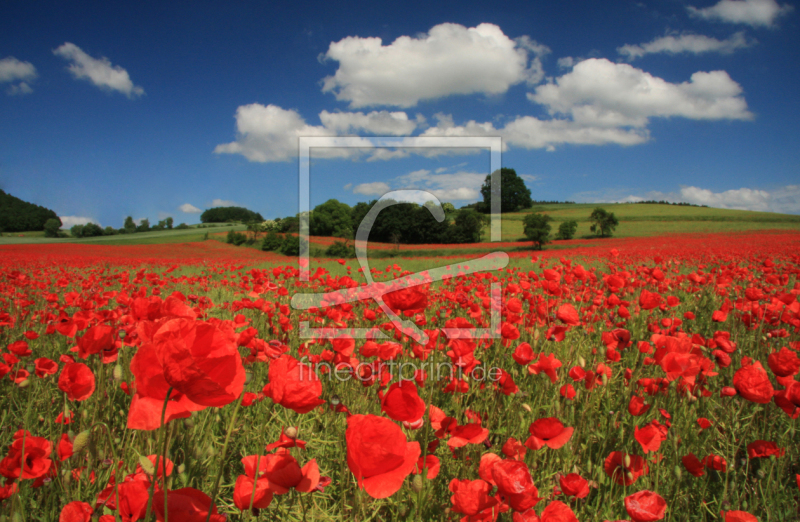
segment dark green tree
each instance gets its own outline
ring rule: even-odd
[[[510,168],[500,168],[500,189],[501,213],[512,212],[531,207],[532,203],[530,190],[526,186],[523,179],[517,175],[515,170]],[[480,190],[483,197],[483,203],[479,206],[479,210],[485,213],[491,213],[491,203],[493,198],[499,196],[492,192],[491,175],[487,175],[484,183]]]
[[[58,215],[53,211],[41,206],[29,203],[0,190],[0,231],[11,232],[39,231],[44,230],[44,226],[47,221],[51,219],[59,219]]]
[[[300,240],[299,236],[291,234],[287,234],[284,239],[280,248],[280,252],[284,255],[289,256],[298,256],[300,253]]]
[[[150,230],[150,226],[149,219],[145,219],[147,218],[141,220],[139,224],[136,228],[136,232],[146,232]]]
[[[276,251],[280,249],[284,239],[273,230],[267,233],[262,242],[261,250],[266,251]]]
[[[95,237],[104,235],[103,229],[98,225],[94,223],[90,222],[83,226],[82,233],[82,237]]]
[[[331,199],[315,207],[310,216],[309,223],[309,229],[310,235],[317,236],[327,236],[347,238],[353,236],[354,232],[351,212],[352,210],[350,206],[335,199]]]
[[[129,216],[125,218],[124,225],[123,227],[127,234],[128,233],[132,233],[136,232],[137,227],[132,217],[130,216]]]
[[[450,234],[451,242],[456,243],[476,243],[481,241],[481,234],[486,222],[486,216],[471,209],[463,209],[456,212],[454,223],[450,228]]]
[[[610,237],[619,223],[614,214],[600,207],[596,207],[589,218],[592,223],[590,230],[602,237]]]
[[[54,238],[59,237],[60,230],[62,223],[60,219],[56,218],[51,218],[47,220],[44,226],[45,237]]]
[[[79,238],[83,237],[83,231],[84,225],[80,224],[75,224],[77,225],[73,225],[70,229],[70,232],[71,236],[75,238]]]
[[[524,223],[524,232],[527,238],[532,241],[536,249],[541,250],[543,246],[549,242],[551,227],[550,222],[552,219],[549,215],[537,213],[530,213],[525,216]]]
[[[263,222],[264,220],[260,213],[255,212],[242,207],[215,207],[206,210],[202,213],[200,218],[202,223],[213,223],[240,222],[244,223],[252,221]]]
[[[573,220],[569,220],[561,223],[559,227],[558,232],[556,239],[563,240],[568,240],[573,238],[577,230],[578,225],[577,221]]]
[[[171,230],[173,227],[173,222],[174,222],[172,217],[167,217],[165,221],[166,223],[166,227]]]

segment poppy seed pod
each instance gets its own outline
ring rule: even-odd
[[[287,437],[291,439],[296,439],[298,435],[298,431],[296,427],[290,426],[284,432]]]
[[[114,368],[113,371],[112,376],[113,374],[113,379],[117,382],[121,382],[123,378],[123,369],[121,365],[122,364],[117,363]]]
[[[73,441],[73,453],[79,453],[88,446],[91,440],[91,430],[84,430],[75,437]]]

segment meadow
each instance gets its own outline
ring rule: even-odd
[[[791,217],[773,224],[753,215],[735,232],[707,234],[682,223],[731,223],[710,219],[718,210],[675,207],[686,220],[664,222],[689,234],[622,236],[622,223],[660,223],[646,205],[619,206],[619,238],[573,240],[539,252],[508,242],[509,265],[497,271],[467,274],[470,260],[486,253],[481,248],[407,249],[394,259],[370,259],[372,277],[381,283],[390,314],[371,299],[341,302],[332,294],[326,307],[298,310],[291,306],[294,293],[334,292],[366,283],[356,260],[313,259],[305,282],[296,259],[213,241],[125,244],[73,242],[0,245],[0,456],[0,514],[8,520],[218,520],[311,520],[716,521],[796,521],[800,512],[800,450],[796,422],[800,412],[800,301],[800,233]],[[418,286],[392,285],[394,279],[451,263],[448,278]],[[318,339],[300,337],[301,321],[315,327],[344,329]],[[570,207],[550,210],[557,220],[592,211]],[[370,329],[375,339],[354,338],[352,328]],[[427,342],[416,343],[411,324],[427,335]],[[492,283],[502,287],[499,303],[492,300]],[[394,314],[411,323],[399,328],[391,319]],[[764,223],[765,232],[747,226]]]

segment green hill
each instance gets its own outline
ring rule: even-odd
[[[58,215],[54,211],[38,205],[24,201],[5,192],[6,191],[0,190],[0,231],[5,232],[19,232],[43,230],[45,222],[52,218],[59,219]]]

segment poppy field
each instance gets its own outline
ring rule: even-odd
[[[514,251],[506,269],[468,273],[469,259],[391,259],[370,269],[391,310],[426,333],[427,343],[416,343],[405,328],[396,326],[373,298],[342,303],[331,296],[326,307],[297,310],[290,306],[295,293],[332,292],[365,284],[356,260],[313,261],[309,281],[302,281],[296,260],[215,242],[140,246],[30,245],[0,246],[0,519],[59,521],[387,520],[538,521],[787,521],[800,519],[800,380],[800,233],[789,231],[608,240],[595,246],[544,252]],[[392,283],[425,265],[453,264],[444,280],[410,287]],[[302,325],[328,329],[329,337],[303,338]],[[352,328],[371,330],[371,340],[347,335]],[[492,300],[492,283],[503,289],[499,301]]]

